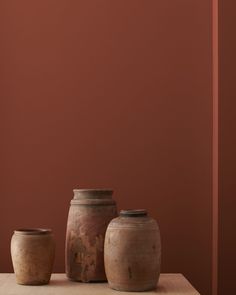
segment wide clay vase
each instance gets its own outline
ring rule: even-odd
[[[14,271],[16,276],[16,280],[18,284],[29,285],[39,285],[48,284],[50,280],[54,260],[55,248],[55,244],[52,233],[51,229],[19,229],[15,230],[11,240],[11,253]]]
[[[68,278],[76,281],[87,282],[106,281],[106,278],[104,266],[104,242],[106,229],[110,221],[117,216],[117,211],[115,202],[112,198],[113,191],[108,189],[74,189],[74,197],[71,201],[68,218],[66,238],[66,273]]]
[[[108,226],[105,238],[104,259],[105,257],[105,269],[108,281],[111,288],[121,291],[145,291],[155,289],[157,285],[160,273],[161,253],[161,244],[159,228],[156,221],[152,218],[147,216],[147,210],[122,210],[119,217],[112,220]]]

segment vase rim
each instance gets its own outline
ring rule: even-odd
[[[74,194],[74,200],[89,200],[94,199],[101,200],[108,199],[112,199],[113,191],[112,189],[75,189],[73,190]]]
[[[43,235],[52,233],[52,230],[51,229],[39,228],[20,228],[15,230],[14,229],[14,233],[24,235]]]
[[[120,216],[125,217],[138,217],[147,216],[148,213],[146,209],[125,209],[120,211]]]
[[[84,188],[82,189],[73,189],[74,192],[92,192],[90,193],[97,192],[102,192],[109,193],[113,193],[113,190],[109,188],[90,188],[88,189]]]

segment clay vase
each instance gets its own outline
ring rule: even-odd
[[[121,291],[144,291],[151,290],[156,288],[160,273],[161,251],[161,244],[159,228],[155,220],[147,216],[147,210],[122,210],[119,217],[112,220],[109,225],[106,232],[104,249],[105,269],[109,285],[113,289]]]
[[[11,253],[14,271],[16,276],[16,280],[18,284],[29,285],[39,285],[48,284],[50,280],[54,259],[55,249],[55,244],[52,233],[51,229],[19,229],[15,230],[11,240]]]
[[[105,189],[74,189],[74,197],[71,201],[68,218],[66,238],[66,273],[68,278],[76,281],[87,282],[106,281],[105,269],[104,268],[104,242],[106,229],[110,221],[117,216],[117,211],[115,202],[112,198],[113,191]]]

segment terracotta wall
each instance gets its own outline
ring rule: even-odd
[[[57,243],[57,253],[54,271],[64,272],[64,236],[69,202],[72,197],[72,189],[76,187],[113,187],[119,208],[147,208],[151,215],[158,220],[162,232],[163,256],[162,272],[182,272],[203,295],[209,295],[211,287],[211,138],[212,131],[211,62],[211,0],[205,0],[149,0],[51,1],[1,0],[0,5],[0,105],[1,158],[0,173],[0,194],[1,198],[0,215],[0,272],[12,272],[9,250],[10,237],[14,229],[20,227],[49,227],[53,229]]]
[[[236,88],[235,77],[236,59],[235,55],[236,49],[236,38],[235,34],[236,16],[236,5],[235,1],[225,0],[220,0],[219,3],[219,87],[219,104],[220,108],[219,117],[219,156],[220,161],[219,172],[219,295],[232,294],[236,294],[235,281],[235,268],[236,260],[235,256],[236,242],[236,236],[235,232],[236,218],[235,212],[236,204],[235,169],[236,165],[236,135],[235,131],[236,121]]]

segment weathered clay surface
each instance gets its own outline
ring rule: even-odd
[[[74,190],[75,195],[70,207],[67,226],[66,245],[66,272],[69,279],[85,282],[100,281],[105,281],[106,277],[104,267],[104,241],[106,229],[111,219],[117,216],[117,212],[115,202],[111,199],[112,191],[96,190]]]
[[[49,282],[51,275],[54,259],[55,245],[52,234],[50,230],[38,229],[23,229],[15,231],[12,237],[11,244],[11,253],[14,271],[16,276],[16,280],[18,284],[33,285],[39,285],[46,284]]]
[[[112,220],[107,229],[105,240],[104,252],[105,264],[105,268],[108,281],[111,288],[122,291],[146,291],[156,288],[160,273],[161,253],[161,245],[159,228],[155,220],[143,214],[143,216],[136,215],[126,216],[124,215]]]

